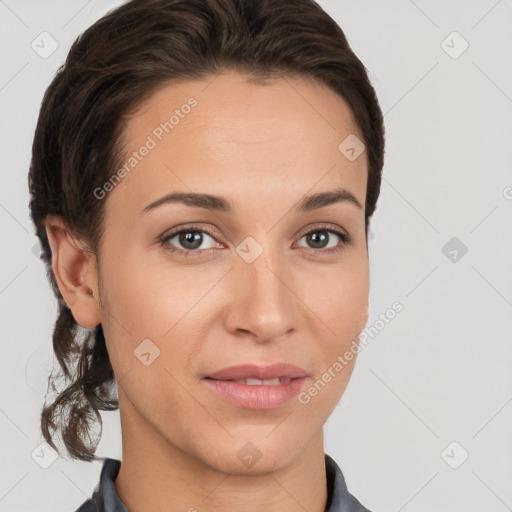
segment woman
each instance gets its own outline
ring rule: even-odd
[[[35,134],[29,178],[31,213],[60,310],[53,334],[54,350],[69,384],[42,412],[43,437],[57,450],[53,438],[59,430],[69,455],[80,460],[97,460],[94,428],[102,423],[98,411],[120,408],[123,460],[105,459],[97,491],[78,511],[249,510],[367,511],[348,490],[337,462],[324,453],[322,427],[343,394],[355,364],[358,337],[367,322],[369,282],[368,228],[379,194],[384,152],[383,116],[363,65],[351,50],[340,27],[312,0],[133,0],[108,13],[78,38],[45,94]]]

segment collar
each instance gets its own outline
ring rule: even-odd
[[[130,512],[121,500],[116,490],[114,483],[120,469],[121,461],[117,459],[106,458],[102,468],[99,483],[93,494],[92,498],[83,503],[76,512]],[[324,453],[325,459],[327,484],[328,490],[328,497],[325,512],[370,512],[354,496],[349,493],[342,471],[335,461],[328,455]]]

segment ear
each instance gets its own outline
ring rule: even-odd
[[[78,324],[86,328],[92,328],[98,325],[101,320],[99,313],[97,271],[95,254],[83,247],[78,240],[74,237],[69,229],[60,217],[51,215],[46,218],[45,227],[52,253],[52,270],[61,293]]]

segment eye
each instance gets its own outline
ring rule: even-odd
[[[320,226],[315,229],[308,232],[300,238],[301,240],[305,238],[309,247],[315,251],[326,253],[338,252],[344,249],[344,248],[351,240],[349,235],[335,229],[330,228],[330,226]],[[336,242],[336,238],[338,238],[339,242]]]
[[[215,248],[216,242],[214,237],[209,232],[202,228],[195,226],[188,226],[177,231],[175,231],[163,237],[160,241],[163,246],[166,246],[166,249],[172,252],[185,256],[194,256],[210,249]],[[209,247],[201,247],[208,238],[212,241]],[[170,242],[175,239],[176,239],[174,243]]]
[[[166,235],[160,239],[160,243],[167,250],[173,253],[187,257],[192,256],[201,256],[206,252],[215,249],[218,243],[213,235],[207,230],[198,226],[192,225],[183,227]],[[334,253],[343,250],[345,246],[351,242],[351,237],[347,234],[332,228],[332,225],[321,225],[303,235],[300,240],[305,239],[310,249],[316,253]],[[209,240],[210,245],[206,247],[202,246]]]

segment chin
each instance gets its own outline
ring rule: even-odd
[[[302,446],[278,435],[271,442],[268,436],[268,428],[260,437],[254,436],[239,438],[233,437],[226,446],[211,448],[215,452],[201,453],[201,459],[208,465],[218,471],[240,476],[252,476],[265,475],[280,470],[290,465],[301,455]]]

